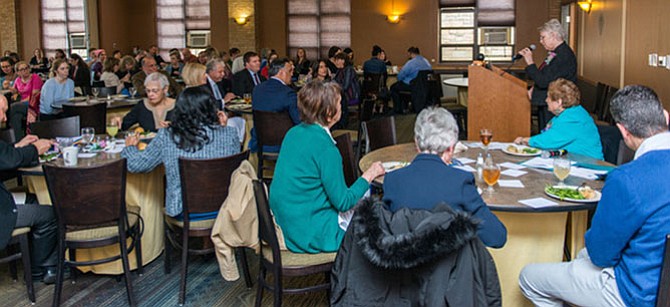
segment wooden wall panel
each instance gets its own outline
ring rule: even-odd
[[[580,67],[579,73],[587,79],[598,81],[614,86],[619,86],[620,82],[620,77],[622,49],[622,40],[623,30],[622,26],[623,18],[623,0],[602,0],[595,3],[591,13],[587,14],[580,10],[581,25],[581,31],[580,48],[578,51],[578,64]]]

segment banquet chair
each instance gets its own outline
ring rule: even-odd
[[[657,294],[656,307],[670,307],[670,234],[666,235],[665,244],[664,254],[662,263],[661,272]]]
[[[89,105],[63,105],[63,111],[66,117],[79,116],[80,127],[93,127],[98,134],[105,133],[106,129],[107,104],[103,102]]]
[[[342,157],[344,177],[346,182],[347,186],[351,186],[358,178],[358,174],[356,166],[355,156],[353,148],[353,144],[349,134],[343,134],[333,138],[335,139],[337,147]]]
[[[115,86],[108,87],[102,86],[103,87],[98,87],[99,91],[99,96],[97,96],[101,98],[105,98],[109,95],[113,95],[117,94],[117,87]]]
[[[364,154],[379,148],[397,144],[396,130],[394,117],[390,116],[374,119],[369,121],[361,122],[361,134],[358,141],[358,149]],[[359,160],[357,156],[356,161]]]
[[[7,253],[5,257],[0,258],[0,263],[10,263],[10,273],[14,281],[18,280],[16,262],[18,259],[22,259],[24,272],[24,278],[26,285],[29,298],[32,304],[35,304],[35,295],[32,277],[30,248],[29,241],[30,227],[23,227],[19,228],[16,228],[12,231],[10,240],[6,248]],[[19,250],[14,252],[15,244],[19,244]]]
[[[65,167],[52,164],[44,164],[43,168],[50,197],[54,207],[58,228],[58,267],[53,306],[60,305],[65,267],[88,266],[117,261],[121,259],[124,274],[129,305],[137,305],[133,295],[128,256],[134,249],[138,268],[138,273],[142,273],[141,241],[142,221],[140,214],[140,207],[126,205],[126,159],[121,159],[103,165],[71,167]],[[119,244],[120,254],[101,259],[83,261],[76,261],[76,249],[87,249],[108,246]],[[71,269],[71,278],[76,281],[76,270]],[[65,259],[65,250],[69,250],[69,259]],[[130,247],[127,246],[127,238],[132,238]]]
[[[30,124],[31,133],[36,135],[41,138],[54,139],[57,137],[74,137],[80,135],[80,120],[79,116],[75,116],[66,118],[44,121],[40,121]]]
[[[294,126],[288,112],[270,112],[257,110],[253,110],[253,114],[254,128],[256,133],[258,146],[258,166],[257,170],[259,177],[266,181],[270,181],[272,177],[266,177],[263,170],[273,170],[274,166],[265,165],[264,161],[276,161],[278,157],[278,153],[265,153],[263,149],[266,146],[280,146],[287,131]]]
[[[227,197],[232,173],[239,167],[241,163],[249,158],[249,150],[238,154],[222,158],[202,160],[179,158],[179,168],[182,197],[182,211],[183,221],[165,214],[165,243],[164,267],[166,275],[172,271],[170,262],[173,246],[181,250],[181,274],[179,296],[179,305],[185,304],[186,287],[186,281],[188,269],[188,254],[202,255],[214,253],[214,245],[204,245],[202,249],[194,247],[189,241],[191,237],[202,238],[204,242],[209,240],[216,219],[191,221],[189,215],[198,213],[217,212]],[[247,287],[251,287],[251,279],[243,247],[237,250],[243,270]]]
[[[297,294],[325,290],[329,292],[330,286],[330,272],[337,253],[324,253],[312,254],[294,253],[287,250],[280,250],[279,244],[271,211],[268,202],[265,184],[259,180],[254,180],[253,184],[258,214],[259,230],[259,239],[261,243],[260,265],[255,306],[260,306],[262,301],[264,288],[273,292],[275,307],[282,306],[282,294]],[[283,288],[283,276],[298,277],[311,275],[321,273],[326,275],[325,283],[299,288]],[[272,283],[265,279],[269,270],[274,276]]]

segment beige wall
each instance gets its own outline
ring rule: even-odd
[[[623,11],[623,0],[600,0],[594,6],[591,13],[587,14],[580,10],[580,20],[579,24],[581,37],[578,52],[579,74],[588,79],[605,83],[614,86],[619,86],[621,80],[620,75],[621,66],[620,61],[622,55]]]
[[[18,51],[18,39],[17,16],[16,11],[15,0],[0,0],[0,7],[4,8],[0,12],[0,49],[3,53],[5,50]]]
[[[34,48],[41,47],[40,14],[39,7],[40,9],[40,0],[23,0],[16,2],[20,13],[19,22],[19,34],[18,32],[19,42],[18,51],[22,58],[23,59],[30,59],[32,56],[32,52]]]

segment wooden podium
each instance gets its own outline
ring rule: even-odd
[[[494,66],[489,70],[482,66],[471,65],[468,69],[468,140],[479,140],[480,129],[487,128],[494,132],[492,141],[503,142],[512,142],[517,136],[530,137],[530,114],[531,106],[527,94],[527,86],[526,82],[513,76]]]

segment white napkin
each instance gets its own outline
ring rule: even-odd
[[[505,168],[518,170],[525,169],[525,166],[518,164],[510,162],[505,162],[500,164],[501,167],[505,167]]]
[[[533,208],[541,208],[545,207],[558,206],[557,202],[553,202],[541,197],[537,198],[529,199],[522,200],[519,200],[519,203],[526,205]]]
[[[523,188],[525,187],[521,181],[519,180],[498,180],[498,184],[500,187],[519,188]]]
[[[459,158],[455,158],[455,160],[457,160],[462,164],[467,164],[476,162],[475,160],[465,157],[461,157]]]
[[[518,170],[512,169],[508,169],[506,170],[501,172],[501,175],[504,175],[512,177],[518,177],[527,174],[527,172],[525,171]]]
[[[461,166],[452,166],[455,168],[468,172],[476,172],[476,169],[475,169],[468,165],[465,165]]]

